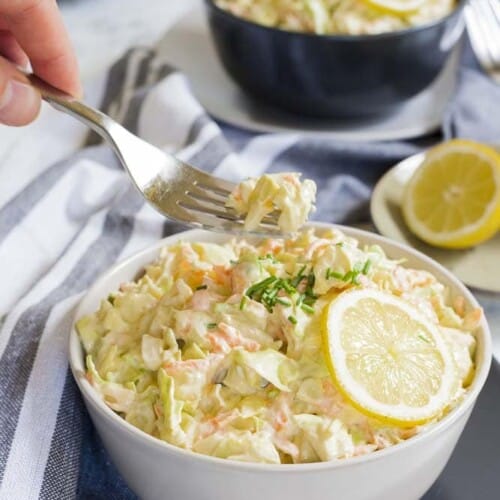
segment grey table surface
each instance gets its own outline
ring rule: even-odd
[[[473,499],[488,500],[500,500],[500,364],[494,359],[486,385],[479,397],[475,408],[468,423],[448,464],[436,482],[423,498],[423,500],[469,500]]]

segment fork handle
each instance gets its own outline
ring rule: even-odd
[[[168,168],[172,172],[171,176],[175,176],[182,164],[175,158],[160,151],[155,147],[147,143],[130,132],[120,124],[102,112],[80,101],[74,97],[52,86],[34,74],[27,74],[16,67],[19,76],[23,82],[30,84],[40,92],[42,99],[58,110],[70,115],[86,125],[97,133],[112,147],[118,158],[138,189],[143,193],[144,189],[151,184],[152,180],[158,175],[158,162],[162,163],[164,173]],[[135,168],[133,173],[130,168],[130,161],[135,165],[141,164],[141,168]]]
[[[49,103],[56,109],[72,116],[89,127],[105,139],[108,140],[112,139],[110,132],[111,127],[122,127],[108,116],[96,109],[80,101],[74,97],[49,84],[34,74],[28,74],[17,68],[16,70],[21,78],[39,91],[43,100]]]

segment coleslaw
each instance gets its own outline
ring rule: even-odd
[[[216,0],[216,4],[221,8],[235,15],[263,25],[293,31],[312,33],[320,35],[333,34],[345,34],[352,35],[375,34],[400,30],[415,26],[422,25],[446,16],[456,7],[456,0],[422,0],[418,2],[406,2],[416,5],[406,10],[397,11],[389,8],[392,2],[369,0]],[[404,10],[404,2],[398,2]]]
[[[277,223],[279,228],[286,233],[296,232],[307,220],[310,213],[314,211],[314,206],[316,191],[316,184],[311,180],[307,179],[301,182],[299,173],[282,173],[278,174],[266,174],[258,178],[250,178],[239,184],[230,196],[227,206],[234,209],[240,215],[245,215],[244,229],[248,231],[256,230],[265,217],[275,211],[279,211]]]
[[[427,426],[399,427],[365,415],[353,407],[337,389],[329,374],[322,349],[320,327],[322,310],[331,298],[353,288],[376,288],[398,296],[416,307],[439,328],[453,355],[460,381],[448,408],[453,408],[461,399],[473,377],[475,340],[472,333],[481,319],[481,309],[466,310],[464,298],[450,296],[447,288],[428,272],[404,267],[402,262],[389,259],[378,245],[360,247],[357,241],[334,229],[306,231],[289,240],[271,239],[255,243],[240,239],[224,244],[182,242],[162,249],[158,260],[147,266],[143,276],[122,286],[103,300],[98,311],[77,321],[77,329],[85,350],[88,379],[107,405],[132,425],[157,438],[179,447],[210,456],[241,461],[281,464],[337,460],[370,453],[399,443],[422,431]]]

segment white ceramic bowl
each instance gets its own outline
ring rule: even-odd
[[[462,403],[443,419],[415,437],[395,446],[367,455],[335,462],[289,465],[271,465],[235,462],[201,455],[175,447],[146,434],[129,424],[107,407],[84,376],[84,353],[73,325],[70,339],[70,365],[92,419],[114,463],[132,489],[144,500],[174,499],[179,500],[294,500],[317,499],[362,500],[416,500],[432,485],[446,464],[467,421],[488,374],[491,358],[491,341],[487,322],[483,320],[477,332],[477,370],[474,382]],[[142,268],[156,258],[161,247],[181,240],[223,242],[228,236],[199,230],[192,230],[169,237],[142,251],[111,269],[94,284],[82,301],[75,315],[76,319],[97,309],[102,298],[118,287],[120,283],[133,279]],[[469,306],[478,307],[478,303],[464,285],[447,270],[421,253],[395,242],[368,232],[339,226],[347,235],[357,238],[361,244],[374,243],[381,245],[390,257],[407,259],[408,265],[430,271],[456,294],[463,294]],[[320,227],[332,227],[324,224],[316,224]]]

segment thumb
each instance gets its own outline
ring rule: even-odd
[[[41,99],[40,95],[16,70],[11,63],[0,56],[0,122],[6,125],[17,126],[25,125],[34,120],[38,115],[41,104]]]

